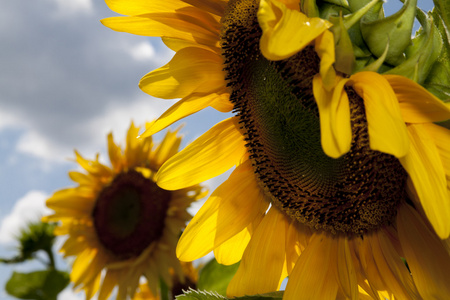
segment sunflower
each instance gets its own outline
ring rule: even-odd
[[[191,262],[181,262],[181,265],[184,277],[184,282],[180,282],[178,275],[173,272],[171,272],[173,279],[173,284],[170,292],[172,296],[181,295],[183,290],[187,290],[190,288],[195,288],[198,280],[198,271]],[[155,296],[150,289],[148,283],[140,283],[138,290],[134,296],[132,300],[158,300],[162,297]]]
[[[450,119],[450,107],[411,79],[396,74],[384,75],[370,71],[372,64],[352,73],[346,73],[336,67],[346,65],[345,49],[334,42],[337,35],[346,35],[332,22],[316,17],[308,17],[299,10],[299,0],[175,0],[141,1],[105,0],[111,9],[126,16],[103,19],[103,24],[115,30],[158,37],[177,54],[168,64],[146,75],[139,84],[144,91],[156,97],[181,99],[161,116],[145,134],[152,134],[182,118],[210,106],[222,111],[234,110],[236,115],[217,124],[162,166],[156,177],[159,187],[171,190],[192,186],[236,167],[228,179],[217,188],[186,228],[177,246],[177,255],[181,260],[191,261],[213,251],[219,263],[231,264],[242,261],[226,292],[231,297],[276,291],[284,279],[289,276],[283,299],[357,299],[361,290],[371,298],[378,299],[388,296],[397,299],[445,299],[450,297],[450,254],[448,245],[450,205],[450,130],[433,123]],[[301,4],[303,10],[310,12],[312,0]]]
[[[86,172],[71,171],[68,176],[79,185],[55,192],[47,201],[46,205],[55,211],[52,215],[45,217],[45,221],[61,222],[55,230],[55,235],[67,235],[67,239],[60,250],[66,256],[75,256],[70,276],[75,288],[85,290],[87,300],[99,291],[98,299],[107,299],[115,286],[118,286],[118,300],[133,296],[138,286],[141,277],[145,276],[152,294],[157,296],[160,279],[171,288],[177,278],[178,283],[186,281],[181,265],[175,255],[175,249],[181,230],[191,217],[186,210],[192,202],[204,196],[202,188],[198,185],[172,191],[161,189],[156,185],[155,174],[162,164],[177,152],[181,139],[176,131],[168,131],[161,143],[155,145],[150,137],[138,139],[139,127],[135,127],[132,123],[128,131],[124,150],[114,142],[112,133],[108,135],[108,149],[111,168],[99,162],[98,157],[94,160],[87,160],[75,151],[76,161]]]

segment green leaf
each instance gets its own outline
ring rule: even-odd
[[[203,291],[199,291],[191,289],[190,290],[185,292],[184,294],[176,296],[176,300],[210,300],[225,299],[229,299],[225,297],[213,292]]]
[[[435,9],[436,9],[446,25],[447,29],[450,24],[450,2],[447,0],[433,0],[433,1],[435,5]]]
[[[198,281],[197,285],[198,289],[202,290],[215,292],[221,295],[226,295],[226,290],[229,283],[233,277],[239,267],[239,263],[234,264],[229,266],[222,265],[218,263],[215,259],[213,259],[205,265],[200,272]]]
[[[182,295],[177,296],[176,299],[179,300],[221,300],[225,299],[242,300],[281,300],[283,297],[283,291],[280,291],[263,294],[239,297],[227,298],[216,293],[204,291],[199,291],[191,289],[187,291]]]
[[[386,62],[392,65],[399,65],[404,59],[403,54],[405,50],[411,43],[411,35],[415,17],[417,0],[407,0],[403,7],[396,13],[388,17],[382,19],[371,21],[367,20],[367,18],[363,18],[361,22],[361,31],[363,36],[371,51],[375,56],[380,57],[383,53],[389,40],[389,50],[386,58]]]
[[[5,289],[7,293],[17,298],[22,299],[47,300],[56,300],[58,295],[69,283],[69,274],[65,272],[54,270],[47,270],[43,271],[37,271],[29,273],[24,273],[14,272],[13,274],[6,284]]]
[[[424,14],[421,10],[417,10],[418,18],[421,23],[422,27],[416,36],[413,40],[413,44],[406,51],[407,59],[400,65],[386,72],[385,74],[398,74],[409,78],[422,85],[428,77],[442,49],[442,41],[432,16]]]
[[[442,100],[446,100],[450,98],[450,35],[449,31],[450,13],[450,3],[435,1],[436,6],[431,13],[438,31],[442,40],[442,49],[439,54],[439,56],[433,66],[424,84],[427,89]]]

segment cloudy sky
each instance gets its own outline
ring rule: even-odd
[[[99,152],[106,159],[106,134],[112,131],[118,141],[122,140],[132,118],[139,125],[158,116],[171,105],[174,101],[157,100],[140,91],[138,84],[139,79],[148,72],[166,63],[173,54],[165,48],[159,40],[115,32],[101,25],[100,19],[114,15],[102,1],[80,0],[3,0],[0,12],[0,213],[0,257],[7,257],[12,254],[15,246],[13,237],[18,228],[24,224],[24,220],[37,219],[43,212],[45,198],[58,189],[72,185],[67,176],[67,171],[77,168],[72,159],[74,147],[89,159]],[[188,121],[189,125],[184,128],[185,141],[192,140],[223,117],[223,114],[209,110],[202,114],[200,125],[197,118]],[[0,299],[7,299],[3,287],[13,268],[0,265]],[[39,264],[24,264],[15,269],[29,270],[40,268]]]
[[[12,255],[15,245],[13,236],[26,220],[37,219],[44,212],[44,200],[56,190],[71,185],[66,173],[77,166],[71,159],[75,148],[88,158],[92,158],[98,152],[105,158],[106,134],[113,131],[117,141],[123,138],[131,119],[139,124],[157,117],[174,102],[155,99],[139,90],[138,81],[146,73],[166,63],[173,54],[163,46],[159,40],[115,32],[101,25],[100,19],[115,15],[101,0],[7,0],[3,0],[0,14],[0,257]],[[214,124],[227,116],[210,109],[187,119],[188,126],[184,127],[185,142],[192,140]],[[10,299],[2,289],[13,269],[25,271],[41,268],[38,263],[9,267],[0,264],[0,299]],[[388,0],[396,10],[400,7],[399,1]],[[68,290],[63,299],[70,299]]]

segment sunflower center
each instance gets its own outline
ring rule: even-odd
[[[152,243],[161,237],[163,231],[166,214],[171,197],[170,192],[160,188],[152,181],[146,178],[139,172],[132,170],[117,175],[111,184],[102,190],[97,199],[93,212],[94,226],[100,241],[104,246],[116,255],[122,258],[136,257]]]
[[[405,198],[406,173],[397,159],[390,155],[371,150],[369,146],[368,128],[363,100],[350,88],[347,89],[350,103],[352,134],[352,145],[350,151],[338,159],[329,158],[323,151],[320,140],[320,123],[318,110],[312,91],[312,77],[319,72],[320,60],[312,46],[307,47],[299,53],[286,60],[276,62],[265,59],[259,51],[259,40],[261,33],[256,16],[259,1],[253,0],[236,1],[231,0],[226,14],[222,20],[222,46],[228,85],[232,90],[230,98],[240,119],[255,172],[260,184],[271,198],[274,205],[294,219],[315,229],[322,229],[333,233],[360,234],[390,223],[394,220],[396,209],[400,202]]]

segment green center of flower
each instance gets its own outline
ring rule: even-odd
[[[139,172],[132,170],[117,175],[111,184],[104,188],[100,193],[97,199],[93,212],[94,225],[99,239],[104,246],[116,255],[122,258],[136,257],[152,243],[160,238],[163,232],[166,214],[171,197],[170,192],[160,188],[152,181],[146,178]]]
[[[222,21],[222,46],[228,83],[232,90],[231,99],[238,114],[247,142],[248,151],[260,184],[271,198],[274,205],[294,219],[313,228],[326,230],[333,233],[357,234],[376,229],[393,221],[395,216],[397,206],[405,197],[406,173],[396,158],[390,155],[370,150],[367,123],[363,101],[351,88],[347,88],[350,104],[352,132],[352,145],[350,151],[338,159],[331,158],[323,152],[320,140],[320,123],[317,106],[312,91],[312,77],[319,72],[319,58],[311,45],[291,58],[279,62],[269,61],[263,57],[259,50],[259,40],[261,33],[256,17],[258,1],[254,0],[236,1],[232,0]]]

